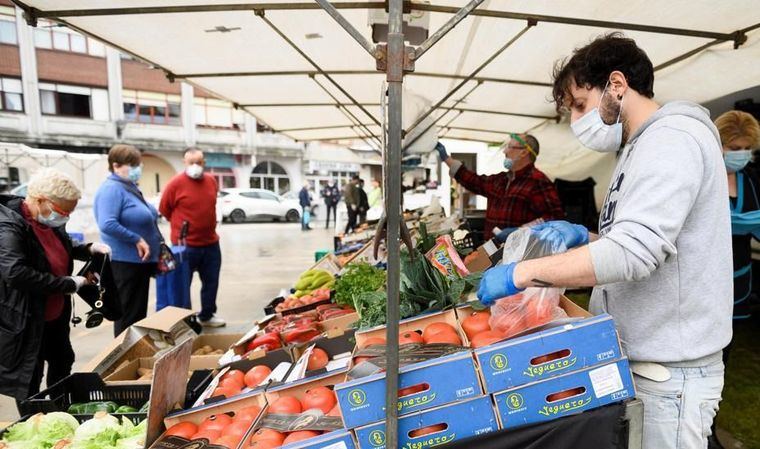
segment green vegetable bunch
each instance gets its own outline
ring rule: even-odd
[[[338,279],[335,284],[335,299],[338,304],[347,305],[358,309],[356,301],[360,294],[368,292],[375,292],[384,289],[386,281],[386,271],[375,267],[365,262],[348,263],[345,270]]]

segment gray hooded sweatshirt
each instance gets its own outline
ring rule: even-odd
[[[615,319],[630,360],[678,364],[714,356],[730,342],[732,332],[733,279],[731,230],[727,179],[718,132],[705,109],[690,102],[673,102],[664,105],[638,129],[618,155],[618,161],[600,216],[600,239],[590,244],[589,248],[598,285],[592,294],[591,311],[596,314],[608,311]]]

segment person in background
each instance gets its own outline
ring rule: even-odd
[[[364,188],[365,184],[363,179],[359,179],[357,187],[359,195],[359,200],[357,212],[358,220],[358,224],[362,224],[366,222],[367,211],[369,210],[369,205],[368,196]]]
[[[190,271],[190,283],[195,272],[199,274],[201,285],[201,308],[197,318],[204,327],[222,327],[226,325],[225,320],[217,316],[217,297],[222,259],[218,235],[216,231],[217,220],[216,213],[216,205],[218,193],[218,184],[214,177],[204,172],[205,162],[204,154],[199,148],[191,147],[185,150],[184,157],[185,170],[172,178],[167,185],[161,197],[159,208],[161,213],[171,224],[171,240],[174,245],[180,244],[180,233],[184,223],[188,223],[188,231],[185,242],[185,253]]]
[[[155,208],[146,202],[137,184],[142,174],[141,153],[136,147],[118,143],[110,149],[108,155],[108,168],[111,173],[97,191],[93,205],[94,213],[103,241],[113,249],[111,266],[118,297],[123,311],[122,318],[114,322],[114,336],[117,336],[131,325],[147,316],[150,277],[155,274],[160,248],[161,237],[156,222],[158,213]]]
[[[751,241],[753,237],[760,236],[760,178],[757,172],[747,165],[752,157],[752,150],[760,148],[760,126],[755,118],[748,113],[734,110],[724,113],[714,121],[719,132],[728,182],[728,189],[733,227],[732,234],[733,264],[733,323],[751,318],[752,303],[755,298],[752,294],[752,256]],[[717,438],[714,426],[709,442],[709,449],[719,449],[723,447]],[[723,349],[723,363],[728,368],[731,343]]]
[[[383,199],[382,191],[380,183],[376,178],[371,181],[372,189],[368,195],[368,202],[370,208],[377,207],[382,207]]]
[[[72,315],[72,294],[91,281],[79,276],[71,276],[74,260],[88,260],[95,253],[109,254],[110,249],[107,245],[96,243],[86,245],[73,242],[65,231],[65,225],[81,197],[80,191],[69,177],[53,169],[42,169],[29,180],[26,198],[0,194],[0,296],[0,394],[11,396],[19,402],[39,392],[45,363],[47,363],[46,384],[50,386],[69,375],[75,358],[70,339],[70,322]]]
[[[345,230],[346,235],[354,230],[356,226],[359,202],[360,198],[357,186],[360,178],[355,174],[352,179],[346,183],[343,189],[343,198],[347,209],[348,219]]]
[[[643,449],[705,449],[724,385],[722,351],[732,339],[731,314],[733,303],[731,228],[726,171],[719,134],[706,109],[692,102],[676,101],[661,105],[654,101],[654,68],[647,54],[632,40],[616,32],[599,37],[555,66],[553,95],[558,111],[569,111],[571,130],[585,147],[598,152],[617,154],[617,162],[599,219],[599,235],[592,234],[583,226],[557,220],[532,227],[538,238],[556,248],[562,245],[570,250],[561,254],[501,265],[485,271],[477,295],[485,305],[532,287],[594,287],[589,310],[594,314],[609,313],[614,319],[626,354],[631,362],[636,395],[644,404]]]
[[[339,203],[341,196],[340,190],[337,185],[336,181],[333,178],[327,186],[325,186],[321,193],[323,199],[326,206],[327,213],[326,220],[325,229],[328,229],[330,224],[330,218],[331,212],[333,217],[333,223],[337,223],[337,206]]]
[[[488,199],[485,218],[484,239],[492,238],[494,226],[505,230],[519,227],[540,218],[547,221],[562,219],[565,215],[556,187],[550,179],[534,165],[539,153],[539,142],[534,136],[527,134],[511,134],[511,139],[501,148],[504,155],[503,165],[506,171],[492,175],[479,175],[463,165],[461,161],[449,157],[443,144],[439,142],[436,147],[440,160],[449,167],[449,174],[466,189]]]
[[[302,188],[299,192],[299,203],[302,209],[301,218],[302,231],[308,231],[312,229],[309,225],[310,216],[311,210],[311,197],[309,191],[309,185],[308,181],[304,183]]]

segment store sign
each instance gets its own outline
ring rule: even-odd
[[[311,160],[309,163],[309,172],[358,172],[360,169],[360,165],[355,163]]]
[[[235,160],[235,156],[231,154],[217,153],[204,153],[205,164],[207,168],[234,168],[236,165]]]

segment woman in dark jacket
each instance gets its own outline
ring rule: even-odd
[[[0,303],[0,394],[11,396],[20,401],[39,391],[45,362],[48,364],[46,384],[51,385],[69,375],[74,361],[74,355],[69,336],[69,321],[71,317],[71,295],[88,282],[85,278],[71,275],[73,268],[73,259],[86,260],[95,252],[107,253],[110,249],[103,244],[80,245],[71,241],[63,228],[81,195],[71,179],[61,173],[51,169],[43,169],[29,182],[27,198],[4,195],[0,196]]]

